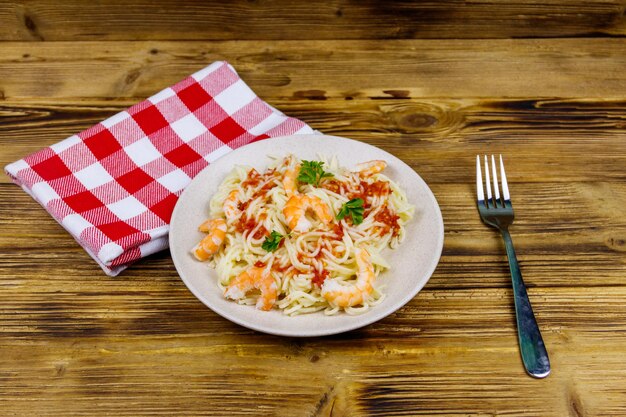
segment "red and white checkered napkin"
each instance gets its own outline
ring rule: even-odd
[[[233,149],[260,139],[293,134],[316,133],[302,121],[286,116],[263,101],[241,80],[233,68],[227,62],[216,62],[180,82],[82,132],[6,166],[8,175],[47,210],[84,248],[100,265],[108,275],[115,276],[136,260],[168,247],[169,222],[176,201],[191,179],[210,163]]]

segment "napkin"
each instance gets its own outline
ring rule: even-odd
[[[232,66],[225,62],[216,62],[176,84],[82,132],[30,155],[5,167],[7,174],[50,213],[80,244],[108,275],[115,276],[136,260],[167,248],[170,217],[178,197],[195,175],[212,162],[236,148],[261,139],[292,134],[309,134],[317,133],[300,120],[288,117],[259,98],[240,78]]]

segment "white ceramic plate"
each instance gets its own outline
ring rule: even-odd
[[[442,217],[436,199],[424,181],[406,164],[392,155],[373,146],[345,138],[317,135],[299,135],[262,140],[233,151],[218,159],[196,176],[182,194],[173,212],[169,239],[171,253],[175,266],[183,281],[193,294],[208,307],[225,318],[248,328],[267,333],[286,336],[319,336],[340,333],[365,326],[383,318],[397,310],[413,298],[427,282],[438,263],[442,249],[444,232]],[[249,165],[263,172],[270,161],[266,155],[282,156],[292,153],[302,159],[318,159],[319,153],[328,157],[336,155],[341,166],[351,167],[357,163],[375,159],[383,159],[389,164],[384,173],[398,183],[406,191],[409,201],[416,206],[415,217],[406,226],[406,240],[395,250],[387,249],[382,253],[392,267],[377,278],[377,282],[386,284],[386,297],[383,302],[361,315],[351,316],[344,313],[328,317],[321,312],[290,317],[277,310],[266,312],[225,299],[217,285],[217,274],[205,263],[198,262],[189,252],[204,235],[197,230],[198,225],[208,217],[208,203],[222,181],[235,165]]]

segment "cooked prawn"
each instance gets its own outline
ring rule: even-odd
[[[230,282],[224,293],[224,297],[236,300],[244,298],[248,292],[254,289],[258,289],[261,293],[257,300],[256,307],[258,309],[266,311],[272,308],[277,298],[278,290],[277,284],[267,268],[261,267],[252,267],[240,274]]]
[[[297,187],[296,183],[299,169],[299,166],[297,166],[293,169],[288,169],[285,173],[282,182],[285,190],[288,197],[292,197],[291,196],[297,193]]]
[[[384,160],[373,160],[357,164],[355,167],[354,172],[357,172],[365,176],[370,176],[382,172],[386,168],[387,164]]]
[[[341,307],[349,307],[362,304],[367,297],[373,292],[373,283],[375,276],[374,269],[370,259],[370,255],[365,249],[355,248],[355,254],[356,262],[358,269],[356,283],[349,285],[342,285],[334,279],[326,279],[322,285],[321,294],[329,303]]]
[[[318,218],[325,224],[329,224],[333,219],[330,209],[327,204],[322,201],[319,197],[304,195],[292,195],[283,208],[283,213],[290,229],[299,232],[305,232],[309,230],[313,224],[306,218],[305,214],[307,210],[312,209]]]
[[[196,245],[192,252],[197,259],[201,261],[206,261],[219,250],[224,241],[226,235],[227,227],[226,223],[224,219],[218,218],[220,219],[210,219],[206,221],[199,226],[199,230],[203,232],[208,233],[206,237],[203,238],[201,242]]]
[[[224,201],[222,206],[224,213],[226,217],[229,221],[237,219],[239,217],[240,211],[238,207],[238,198],[239,190],[236,189],[231,191]]]

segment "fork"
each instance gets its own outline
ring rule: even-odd
[[[502,159],[500,154],[500,173],[502,188],[502,199],[499,191],[495,157],[491,155],[491,163],[494,193],[491,192],[491,183],[487,155],[484,156],[486,199],[484,194],[480,158],[476,156],[476,171],[477,203],[482,222],[497,229],[501,232],[505,245],[508,258],[512,281],[519,343],[523,363],[529,375],[536,378],[546,378],[550,372],[550,364],[547,351],[531,306],[515,253],[511,237],[508,230],[514,219],[514,214]]]

